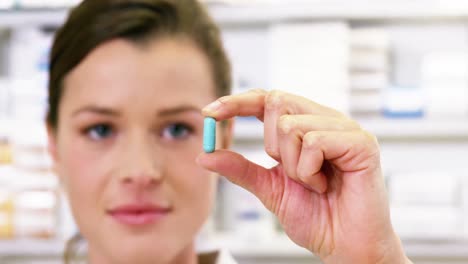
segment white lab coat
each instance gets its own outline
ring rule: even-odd
[[[232,256],[227,250],[220,250],[219,253],[218,257],[215,264],[237,264],[237,263]]]

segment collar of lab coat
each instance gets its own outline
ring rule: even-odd
[[[231,254],[226,250],[214,250],[216,251],[200,253],[198,256],[198,263],[203,264],[237,264]]]
[[[237,263],[232,256],[227,250],[220,250],[219,253],[218,257],[216,261],[216,264],[237,264]]]

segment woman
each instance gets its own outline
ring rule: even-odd
[[[326,263],[409,263],[390,223],[388,205],[380,166],[378,145],[374,137],[360,129],[359,125],[342,114],[304,98],[277,91],[254,90],[243,94],[230,96],[230,67],[221,43],[219,30],[196,0],[85,0],[74,10],[56,36],[51,55],[48,126],[49,136],[49,150],[55,162],[55,167],[69,198],[73,214],[81,234],[88,244],[88,263],[222,263],[221,259],[201,260],[194,251],[194,238],[209,214],[215,197],[216,175],[220,174],[257,195],[267,208],[277,215],[287,234],[294,242],[316,254]],[[238,154],[225,150],[201,154],[204,115],[218,119],[218,147],[227,149],[231,140],[231,117],[256,115],[265,124],[265,151],[279,162],[278,166],[268,170],[248,161]]]

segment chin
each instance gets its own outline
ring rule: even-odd
[[[145,264],[164,263],[170,263],[186,250],[188,246],[191,246],[191,240],[185,247],[183,241],[176,241],[173,235],[171,238],[167,239],[163,237],[153,236],[150,239],[148,235],[147,238],[142,237],[134,238],[129,237],[127,238],[122,237],[119,242],[109,245],[106,251],[112,255],[112,260],[110,263],[122,264],[131,263]]]

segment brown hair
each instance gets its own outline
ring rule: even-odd
[[[51,53],[49,77],[49,94],[47,122],[52,128],[58,128],[58,112],[60,101],[64,91],[63,81],[67,74],[72,70],[94,49],[105,42],[118,38],[123,38],[137,44],[141,44],[159,37],[183,36],[189,38],[200,49],[205,53],[211,64],[216,90],[216,96],[229,95],[231,86],[231,71],[229,62],[223,47],[219,29],[198,0],[85,0],[79,5],[73,9],[64,25],[56,34]]]
[[[202,4],[195,0],[85,0],[73,9],[64,25],[60,28],[55,37],[50,59],[49,85],[48,89],[49,93],[47,124],[55,130],[58,126],[60,101],[65,89],[63,82],[68,73],[74,69],[90,52],[98,46],[113,39],[122,38],[137,44],[143,44],[156,38],[181,36],[190,39],[199,49],[205,53],[211,64],[214,82],[216,87],[216,96],[222,96],[230,93],[231,79],[231,71],[229,62],[223,47],[219,29],[205,10]],[[75,256],[82,238],[78,233],[67,244],[64,254],[64,263],[70,263]]]

